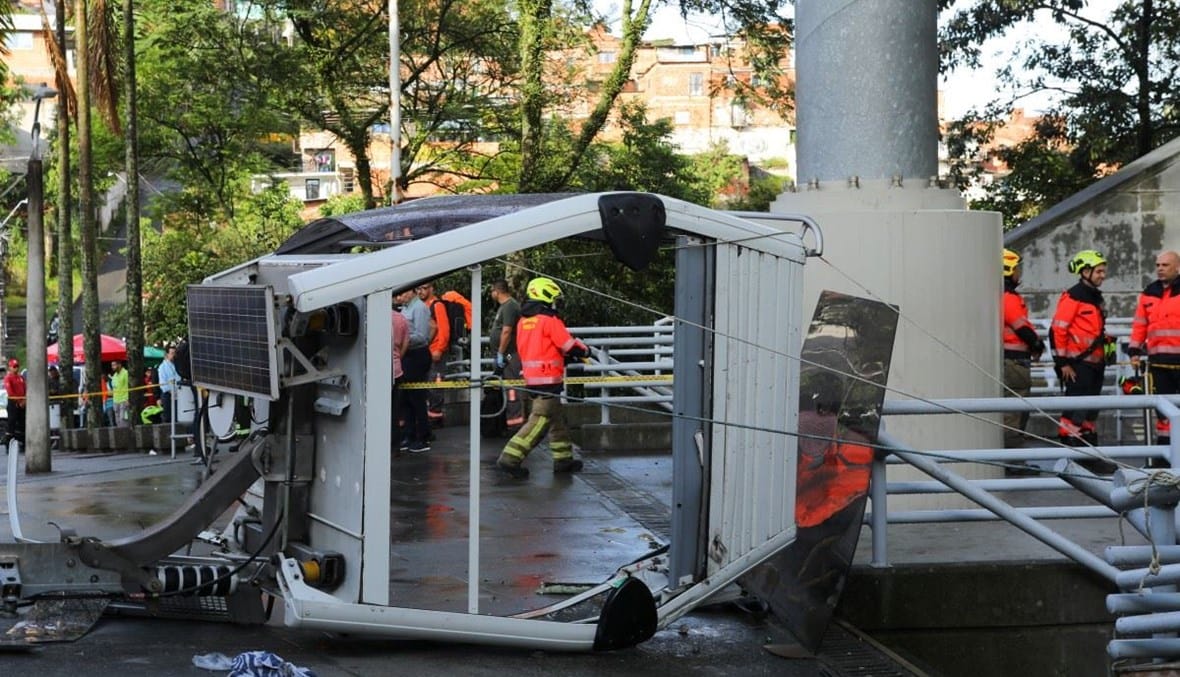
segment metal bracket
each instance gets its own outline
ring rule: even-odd
[[[282,386],[289,387],[326,380],[344,375],[344,371],[336,370],[325,371],[320,369],[289,339],[284,337],[277,340],[278,347],[287,353],[301,365],[306,373],[289,376],[284,376],[280,378]]]
[[[96,538],[90,537],[82,538],[72,537],[63,542],[76,552],[80,561],[88,566],[118,572],[125,584],[130,583],[137,585],[142,590],[154,593],[160,592],[162,585],[160,581],[136,564],[111,550],[109,546]]]

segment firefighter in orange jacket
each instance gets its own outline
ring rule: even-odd
[[[1031,393],[1031,360],[1039,359],[1044,350],[1044,343],[1037,335],[1035,329],[1029,320],[1027,307],[1017,288],[1021,280],[1020,257],[1018,253],[1004,248],[1002,255],[1004,282],[1002,328],[1003,354],[1004,358],[1003,379],[1006,396],[1027,398]],[[1005,447],[1018,447],[1022,440],[1021,432],[1026,428],[1029,417],[1029,412],[1013,412],[1004,414]]]
[[[559,316],[555,305],[562,292],[553,280],[544,277],[531,280],[526,289],[526,300],[521,309],[521,317],[517,324],[517,347],[521,361],[523,378],[532,398],[530,413],[525,423],[507,443],[497,461],[498,467],[516,479],[528,478],[530,472],[523,465],[525,458],[548,433],[554,473],[578,472],[583,468],[583,462],[575,458],[564,416],[561,399],[567,361],[582,360],[590,355],[586,345],[572,336]]]
[[[1133,320],[1128,351],[1134,368],[1138,373],[1144,354],[1149,362],[1151,392],[1161,394],[1180,394],[1180,254],[1174,251],[1165,251],[1156,258],[1155,265],[1157,280],[1148,285],[1140,295]],[[1166,417],[1156,417],[1156,444],[1170,444],[1170,424]]]
[[[1099,288],[1106,277],[1107,269],[1106,261],[1102,254],[1094,250],[1084,250],[1077,253],[1068,264],[1069,271],[1079,275],[1079,282],[1061,295],[1051,324],[1051,341],[1055,366],[1058,370],[1067,396],[1099,395],[1101,391],[1106,360],[1105,314],[1103,296]],[[1093,445],[1097,443],[1096,424],[1098,410],[1063,411],[1059,423],[1059,440],[1071,446]]]

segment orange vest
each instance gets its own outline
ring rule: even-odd
[[[1140,296],[1133,320],[1128,352],[1133,355],[1147,353],[1155,362],[1180,363],[1180,280],[1167,285],[1157,280],[1148,286]]]
[[[1035,332],[1035,328],[1029,320],[1026,304],[1020,294],[1012,290],[1005,290],[1003,297],[1003,315],[1002,330],[1003,350],[1007,352],[1030,353],[1030,348],[1016,331],[1022,328],[1027,328]]]
[[[559,384],[563,382],[565,369],[565,353],[575,346],[584,345],[572,336],[561,319],[552,315],[539,314],[520,318],[517,324],[517,346],[522,366],[522,375],[527,385],[540,385]]]
[[[1079,283],[1061,295],[1052,322],[1051,333],[1055,358],[1067,362],[1083,362],[1101,365],[1105,363],[1104,354],[1105,326],[1101,292]]]

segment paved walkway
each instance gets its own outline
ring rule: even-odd
[[[231,628],[221,624],[105,617],[88,636],[72,644],[44,645],[28,653],[0,656],[0,670],[40,674],[74,674],[81,665],[94,674],[149,675],[202,673],[189,665],[193,655],[212,652],[229,654],[266,649],[322,675],[385,675],[411,669],[415,675],[490,675],[513,671],[524,675],[671,674],[696,675],[782,675],[787,677],[837,674],[838,656],[788,660],[768,652],[763,645],[789,642],[787,632],[772,618],[752,614],[733,605],[718,605],[690,614],[638,647],[610,653],[568,654],[342,637],[285,628],[280,604],[269,625]],[[481,612],[499,613],[541,606],[554,600],[535,595],[540,581],[596,582],[622,564],[646,552],[662,537],[658,518],[643,525],[617,506],[620,497],[638,507],[670,499],[670,462],[665,458],[589,457],[588,471],[576,476],[553,476],[542,449],[529,461],[534,474],[526,484],[506,479],[491,467],[499,442],[483,447],[483,518],[493,536],[483,539]],[[186,458],[132,454],[57,453],[49,475],[27,476],[18,468],[21,527],[27,538],[57,540],[51,521],[101,539],[126,536],[167,513],[198,485],[202,469]],[[467,454],[464,429],[444,430],[430,453],[395,457],[391,587],[396,600],[422,608],[462,609],[465,598]],[[5,489],[1,489],[0,539],[11,539]],[[636,482],[619,485],[620,477],[635,478]]]

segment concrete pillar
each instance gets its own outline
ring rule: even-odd
[[[809,261],[805,271],[804,309],[812,307],[824,288],[898,304],[902,312],[889,380],[890,388],[925,398],[1000,396],[1000,342],[1002,221],[997,213],[967,211],[959,191],[940,188],[935,177],[938,167],[936,0],[799,0],[796,7],[797,59],[798,192],[784,193],[771,207],[770,212],[803,213],[816,219],[825,235],[825,259]],[[995,447],[1003,444],[1000,428],[959,416],[886,419],[890,433],[917,449]],[[976,473],[957,468],[968,476],[995,476],[996,472],[983,468]]]
[[[929,178],[937,174],[938,119],[937,114],[937,5],[935,0],[798,0],[796,8],[796,79],[798,183],[845,180],[858,175],[861,180]]]

